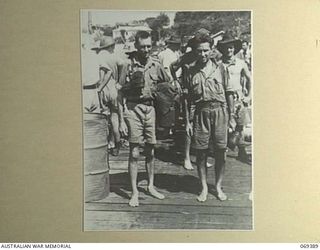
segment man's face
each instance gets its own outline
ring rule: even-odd
[[[248,46],[249,45],[245,42],[243,43],[242,44],[242,48],[245,52],[247,50]]]
[[[145,39],[140,38],[137,44],[136,43],[136,47],[141,56],[145,58],[148,58],[150,55],[151,50],[152,46],[151,37],[149,37]]]
[[[210,46],[211,45],[207,42],[199,44],[196,48],[197,58],[198,56],[198,61],[202,63],[207,63],[209,61],[210,49],[211,51]]]
[[[225,51],[225,56],[228,58],[230,58],[234,56],[234,53],[235,49],[233,44],[230,44],[226,45],[225,49],[224,53]]]

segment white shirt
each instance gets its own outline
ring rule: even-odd
[[[166,72],[167,72],[171,79],[172,80],[173,78],[170,71],[170,65],[174,62],[178,60],[180,56],[178,52],[175,52],[168,48],[167,47],[164,51],[160,52],[158,56],[160,61],[164,68]],[[179,77],[180,77],[181,73],[181,69],[180,69],[176,72],[176,76]]]
[[[95,52],[91,50],[82,49],[81,53],[82,61],[82,86],[86,86],[96,84],[99,80],[99,67],[98,60],[97,56]],[[84,111],[85,113],[92,112],[99,113],[100,111],[99,99],[98,96],[97,89],[83,89],[83,105]]]

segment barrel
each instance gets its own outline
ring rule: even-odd
[[[110,190],[109,173],[109,169],[107,141],[108,129],[106,116],[104,114],[94,113],[85,113],[83,118],[84,136],[84,180],[85,202],[101,200],[109,195]]]

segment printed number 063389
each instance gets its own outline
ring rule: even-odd
[[[300,244],[300,248],[314,248],[312,249],[318,248],[318,244]]]

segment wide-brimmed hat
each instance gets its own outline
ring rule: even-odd
[[[100,38],[100,42],[99,47],[92,48],[92,50],[99,50],[110,47],[111,46],[115,44],[115,40],[112,37],[108,36],[104,36]]]
[[[241,50],[242,44],[241,40],[233,37],[231,34],[227,33],[223,36],[222,40],[218,41],[217,45],[217,49],[223,54],[224,51],[227,45],[233,44],[235,49],[234,54],[236,54]]]
[[[198,37],[205,36],[210,36],[210,31],[207,30],[203,28],[201,28],[195,32],[193,36],[189,39],[186,46],[191,48],[195,48],[197,41],[196,41]]]
[[[195,35],[199,34],[204,35],[210,35],[211,32],[208,30],[204,28],[201,28],[195,32]]]

